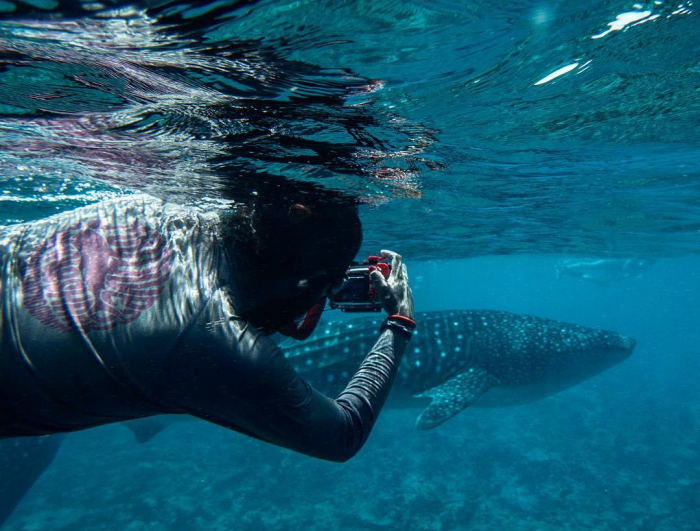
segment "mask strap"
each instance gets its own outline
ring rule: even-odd
[[[301,324],[299,324],[295,321],[291,322],[290,324],[279,330],[279,333],[297,340],[303,340],[307,338],[312,334],[320,320],[326,304],[326,297],[324,296],[309,309]]]

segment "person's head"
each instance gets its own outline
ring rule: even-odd
[[[357,209],[357,201],[344,194],[323,189],[311,184],[279,180],[273,183],[267,181],[259,185],[224,227],[224,244],[228,246],[238,272],[237,300],[235,304],[246,320],[267,333],[278,331],[303,315],[343,279],[346,269],[358,252],[362,239],[361,225]]]

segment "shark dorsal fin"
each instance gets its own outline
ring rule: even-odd
[[[438,426],[472,404],[482,395],[492,387],[500,384],[499,380],[481,368],[470,368],[445,382],[418,395],[418,397],[428,397],[432,399],[431,403],[418,417],[416,425],[418,429],[428,430]]]

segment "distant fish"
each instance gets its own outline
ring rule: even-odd
[[[606,370],[630,356],[636,344],[635,340],[620,334],[537,317],[498,311],[439,311],[416,314],[416,320],[419,324],[401,365],[387,407],[428,405],[416,421],[419,429],[434,428],[471,405],[485,407],[505,407],[528,403],[569,388]],[[381,319],[377,316],[327,324],[319,328],[314,339],[298,346],[285,345],[285,353],[295,368],[311,385],[330,396],[337,396],[375,340]]]
[[[640,278],[643,274],[656,260],[650,259],[637,259],[566,259],[559,262],[556,266],[556,274],[558,279],[564,276],[569,276],[588,280],[602,285],[607,284],[613,281],[620,281],[629,278]]]

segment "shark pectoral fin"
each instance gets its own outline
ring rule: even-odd
[[[483,369],[471,368],[440,385],[416,396],[432,398],[432,402],[418,417],[416,425],[418,429],[428,430],[438,426],[472,404],[482,395],[492,387],[499,384],[498,380]]]

